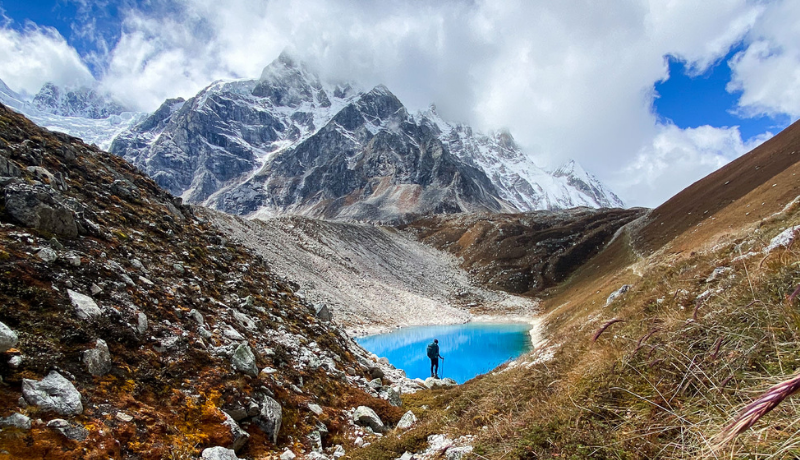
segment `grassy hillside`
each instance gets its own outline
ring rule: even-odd
[[[796,458],[800,453],[800,406],[783,392],[775,409],[756,413],[753,426],[727,443],[720,442],[737,413],[772,387],[795,376],[800,369],[800,295],[800,248],[791,239],[793,227],[799,225],[797,166],[800,143],[797,124],[758,149],[694,185],[648,215],[626,226],[609,245],[543,298],[548,343],[501,370],[440,394],[407,396],[406,403],[416,407],[424,421],[415,432],[397,439],[385,439],[360,458],[393,458],[424,443],[427,435],[444,431],[452,437],[474,434],[477,458],[516,459],[561,458],[636,459],[667,458]],[[627,292],[606,305],[608,295],[625,284],[631,285]],[[770,244],[780,234],[787,245]]]

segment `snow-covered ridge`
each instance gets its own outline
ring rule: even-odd
[[[89,144],[95,144],[102,149],[108,150],[114,138],[121,133],[127,131],[146,117],[146,113],[129,111],[107,98],[87,88],[79,88],[66,91],[50,83],[45,84],[41,91],[32,98],[16,93],[0,80],[0,102],[25,116],[38,125],[53,131],[59,131],[82,139]]]

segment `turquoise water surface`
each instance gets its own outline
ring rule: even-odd
[[[426,378],[430,376],[430,361],[426,355],[426,346],[435,338],[439,340],[440,354],[446,359],[440,365],[439,378],[450,377],[460,384],[476,376],[490,371],[504,362],[532,350],[529,332],[531,328],[530,324],[510,323],[499,324],[489,323],[467,323],[458,325],[408,327],[395,330],[389,333],[356,338],[357,342],[364,348],[380,357],[386,357],[395,367],[403,369],[409,378]]]

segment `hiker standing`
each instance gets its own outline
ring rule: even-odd
[[[444,359],[439,353],[438,339],[434,339],[434,341],[427,346],[427,355],[431,361],[431,377],[438,379],[439,378],[438,373],[439,365],[438,360],[439,358]]]

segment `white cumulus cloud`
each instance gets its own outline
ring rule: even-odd
[[[55,29],[28,24],[20,31],[7,26],[0,28],[0,78],[15,91],[35,94],[45,82],[52,81],[66,86],[91,85],[95,79],[76,51]]]

